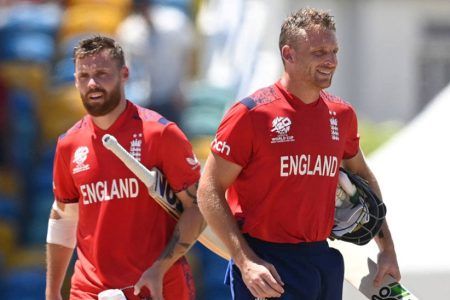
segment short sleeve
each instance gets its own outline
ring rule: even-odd
[[[346,140],[344,153],[343,157],[344,159],[348,159],[353,157],[358,153],[359,149],[359,143],[360,137],[358,132],[358,128],[357,117],[355,112],[353,109],[349,109],[351,114],[349,119],[349,123],[348,134]]]
[[[231,107],[219,125],[216,135],[211,145],[211,151],[214,153],[227,160],[237,164],[243,167],[247,165],[251,157],[253,146],[253,141],[252,137],[253,133],[251,118],[249,109],[245,105],[238,103]]]
[[[72,178],[69,166],[69,157],[64,157],[64,153],[63,149],[61,145],[61,139],[59,139],[56,148],[53,171],[53,190],[54,196],[56,200],[65,203],[74,203],[79,201],[79,193],[77,188]]]
[[[184,134],[175,123],[171,123],[166,126],[162,133],[161,140],[161,147],[159,147],[159,153],[162,163],[162,171],[174,192],[180,192],[198,181],[200,177],[200,164],[192,150],[192,146]]]

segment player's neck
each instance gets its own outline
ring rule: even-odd
[[[309,87],[308,85],[293,78],[286,73],[282,77],[280,81],[281,85],[290,93],[294,95],[306,104],[314,103],[319,98],[321,89],[313,87]]]
[[[122,99],[117,106],[117,107],[107,114],[103,116],[91,116],[92,120],[96,126],[103,130],[106,130],[111,127],[118,118],[125,110],[127,105],[127,101],[124,99]]]

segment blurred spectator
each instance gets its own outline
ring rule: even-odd
[[[157,111],[172,121],[178,122],[184,107],[184,100],[183,87],[190,74],[191,62],[193,47],[193,23],[184,12],[174,7],[157,5],[145,0],[136,0],[134,4],[134,11],[120,25],[117,31],[117,41],[122,44],[127,56],[127,63],[132,71],[126,89],[131,100],[143,106]]]

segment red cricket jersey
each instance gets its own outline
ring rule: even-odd
[[[106,289],[126,287],[135,284],[142,274],[160,255],[170,239],[176,223],[149,195],[145,186],[114,154],[102,145],[102,136],[107,133],[115,136],[119,143],[144,165],[149,169],[156,167],[163,172],[175,192],[181,191],[199,180],[200,167],[193,154],[191,145],[178,127],[155,112],[140,107],[127,101],[127,108],[108,130],[102,130],[93,123],[90,116],[86,116],[58,140],[54,164],[54,192],[56,200],[66,203],[79,202],[79,220],[77,232],[77,252],[78,256],[72,281],[71,299],[97,299],[97,294]],[[194,291],[189,267],[183,258],[168,271],[164,279],[164,299],[194,299]],[[132,295],[133,289],[127,291],[127,299],[139,299]]]
[[[359,136],[357,132],[357,119],[354,111],[349,104],[325,92],[320,93],[320,98],[315,103],[307,104],[288,92],[278,83],[262,89],[232,106],[222,121],[211,147],[212,151],[221,157],[243,167],[237,179],[227,190],[227,200],[236,219],[243,233],[247,233],[256,238],[271,242],[288,243],[309,242],[326,240],[334,224],[335,196],[339,166],[343,158],[350,158],[357,154],[359,147]]]

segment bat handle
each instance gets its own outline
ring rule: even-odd
[[[102,140],[103,144],[107,144],[112,136],[109,134],[105,134],[104,136],[103,134]]]

